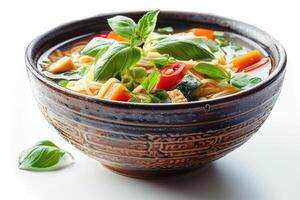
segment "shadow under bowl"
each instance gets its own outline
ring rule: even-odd
[[[285,74],[286,56],[284,49],[278,42],[265,32],[253,26],[234,20],[208,14],[162,11],[159,16],[158,27],[171,26],[177,28],[206,27],[233,32],[250,40],[258,45],[267,52],[272,59],[275,69],[269,79],[250,89],[234,95],[201,102],[192,102],[180,104],[136,104],[103,100],[73,92],[59,86],[39,73],[37,67],[39,57],[50,48],[70,39],[102,30],[108,30],[106,19],[117,14],[126,15],[136,20],[142,16],[145,12],[135,12],[107,14],[69,23],[58,27],[36,38],[28,47],[26,53],[26,62],[27,70],[33,92],[40,109],[46,118],[68,142],[89,156],[99,161],[105,166],[120,174],[138,178],[157,177],[184,172],[198,168],[222,157],[245,143],[262,125],[270,113],[279,95]]]

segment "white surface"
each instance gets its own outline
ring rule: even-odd
[[[18,1],[1,1],[0,12],[1,29],[0,34],[1,80],[2,86],[0,114],[1,118],[0,173],[0,199],[45,200],[50,200],[115,199],[147,199],[171,200],[182,199],[188,200],[197,199],[246,200],[275,200],[300,199],[300,91],[299,86],[300,66],[298,62],[300,53],[299,48],[299,5],[294,1],[282,1],[278,3],[259,0],[245,1],[193,1],[186,0],[182,1],[144,0],[131,1],[127,0],[103,1],[65,1],[59,0],[45,1],[22,0]],[[286,48],[288,55],[288,69],[282,93],[270,117],[261,129],[247,144],[215,163],[210,167],[201,171],[184,176],[153,181],[137,180],[116,175],[105,169],[93,160],[83,155],[60,138],[41,115],[32,96],[25,71],[24,58],[24,51],[27,44],[36,36],[61,23],[94,15],[102,12],[152,9],[156,8],[171,10],[182,10],[214,13],[247,22],[256,25],[277,38]],[[20,151],[41,139],[49,139],[73,153],[76,158],[76,163],[70,167],[60,171],[45,173],[36,173],[18,170],[17,165],[17,158]]]

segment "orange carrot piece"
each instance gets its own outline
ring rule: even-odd
[[[132,97],[128,92],[127,88],[123,85],[120,83],[113,83],[115,84],[111,87],[112,88],[110,89],[114,91],[109,91],[107,93],[108,96],[104,95],[107,96],[104,98],[108,98],[112,100],[123,101],[127,101]]]
[[[194,35],[199,36],[204,36],[208,38],[209,39],[213,40],[214,38],[214,31],[209,29],[199,28],[195,28],[191,29],[187,32],[192,32]]]
[[[244,69],[245,68],[254,64],[261,60],[263,57],[263,55],[257,50],[253,50],[244,55],[240,56],[237,57],[233,59],[231,63],[232,63],[234,69],[236,69],[238,73],[239,72],[243,71]]]
[[[60,59],[49,66],[47,70],[48,71],[54,74],[61,72],[72,70],[76,68],[71,58],[66,56],[61,58]]]
[[[257,69],[261,67],[269,62],[270,62],[270,58],[262,58],[260,61],[252,65],[245,68],[244,69],[243,71],[245,72],[249,72]]]
[[[116,33],[112,31],[108,33],[110,34],[107,35],[107,38],[112,39],[119,41],[122,41],[129,42],[129,40],[125,38],[122,37]]]

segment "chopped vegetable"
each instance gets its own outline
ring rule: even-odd
[[[244,70],[244,68],[245,68],[256,63],[262,59],[263,57],[261,53],[257,50],[253,50],[244,55],[239,56],[233,59],[231,63],[233,64],[233,68],[236,69],[237,72],[240,72]]]
[[[177,89],[181,91],[183,95],[187,98],[189,98],[190,94],[192,94],[193,91],[202,85],[201,81],[194,77],[193,75],[187,74],[175,87],[175,89]]]
[[[162,33],[169,34],[174,32],[174,29],[170,26],[167,27],[159,28],[158,27],[157,32]]]
[[[104,99],[107,99],[119,101],[127,101],[132,97],[125,86],[120,83],[113,83],[112,85],[106,93],[104,97]]]
[[[213,40],[214,38],[214,31],[209,29],[199,28],[195,28],[191,29],[187,32],[191,32],[195,35],[198,36],[203,36],[208,38],[209,39]]]
[[[169,90],[173,88],[183,77],[185,74],[186,73],[184,69],[185,67],[185,65],[181,63],[174,63],[176,64],[169,65],[165,67],[160,70],[160,78],[158,82],[155,87],[157,89]]]
[[[180,90],[176,89],[172,90],[167,92],[167,93],[171,99],[171,102],[174,103],[179,103],[188,102],[188,101]]]
[[[269,62],[270,62],[270,58],[262,58],[261,60],[254,64],[250,66],[244,68],[243,71],[244,72],[249,72],[257,69],[265,65]]]
[[[71,70],[76,69],[76,68],[71,58],[72,57],[68,57],[66,56],[59,59],[59,60],[49,66],[47,70],[48,71],[54,74],[61,72],[63,72]]]
[[[125,42],[129,42],[129,40],[119,35],[112,31],[107,35],[108,40],[109,39],[113,39],[117,41]]]

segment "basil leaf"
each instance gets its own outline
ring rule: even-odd
[[[57,74],[53,74],[49,72],[45,71],[42,73],[46,76],[51,79],[58,80],[69,80],[67,81],[74,80],[78,80],[82,78],[85,74],[87,70],[86,67],[83,67],[76,70],[68,71],[61,73]]]
[[[150,93],[149,94],[150,98],[151,97],[153,103],[170,103],[171,101],[170,97],[169,96],[165,90],[155,90],[154,92]]]
[[[206,63],[200,63],[195,66],[194,67],[195,70],[206,75],[211,78],[216,79],[228,79],[229,77],[225,70],[218,66]]]
[[[138,22],[138,23],[136,27],[135,35],[136,36],[132,37],[131,43],[134,45],[138,45],[137,46],[143,43],[144,43],[148,36],[152,33],[155,28],[157,20],[157,17],[160,11],[158,10],[153,10],[155,11],[150,11],[145,14]]]
[[[61,149],[53,143],[51,141],[45,140],[47,141],[42,141],[38,143],[32,147],[23,151],[20,156],[19,159],[19,168],[21,169],[35,171],[46,171],[57,170],[67,166],[71,164],[74,160],[73,156],[69,153]]]
[[[147,74],[147,70],[145,68],[141,67],[131,67],[130,70],[129,69],[131,75],[134,80],[135,81],[139,83],[141,83],[146,76]]]
[[[141,84],[144,89],[148,92],[150,92],[155,85],[158,81],[160,77],[160,75],[158,71],[159,70],[153,70],[143,81]]]
[[[102,38],[100,37],[95,37],[97,38],[93,38],[84,48],[81,52],[81,54],[86,55],[88,55],[94,57],[98,54],[99,51],[103,51],[105,52],[109,47],[111,45],[115,43],[116,43],[116,41],[111,39]]]
[[[125,38],[131,39],[131,37],[135,34],[135,30],[137,25],[136,24],[132,19],[124,16],[116,16],[107,20],[109,25],[114,32],[121,36]]]
[[[159,28],[158,27],[157,32],[165,34],[169,34],[174,32],[174,29],[170,26],[167,27]]]
[[[210,60],[214,59],[214,55],[208,50],[204,48],[199,44],[192,40],[178,37],[170,37],[163,39],[153,46],[160,54],[168,54],[178,60]]]
[[[104,53],[100,52],[101,56],[96,55],[96,60],[94,74],[94,78],[97,82],[98,81],[106,80],[112,77],[117,73],[122,71],[137,63],[140,60],[141,56],[141,52],[139,48],[130,46],[128,43],[114,43],[114,44],[110,46],[108,50]]]
[[[231,80],[231,84],[236,87],[241,89],[245,89],[253,86],[257,84],[262,81],[262,79],[258,77],[252,77],[251,75],[244,73],[240,73],[233,76],[233,78]]]

